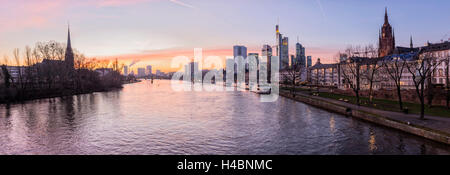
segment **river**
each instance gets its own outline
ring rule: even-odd
[[[217,92],[174,92],[170,86],[170,80],[155,80],[153,84],[148,81],[125,85],[121,90],[47,99],[34,100],[18,104],[0,105],[0,154],[164,154],[307,154],[450,154],[450,147],[412,135],[327,111],[281,97],[274,103],[261,103],[258,94],[245,91]]]

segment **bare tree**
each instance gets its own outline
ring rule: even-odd
[[[7,65],[5,66],[9,65],[9,58],[6,54],[5,56],[4,54],[3,58],[2,62],[3,60],[3,65]]]
[[[34,72],[32,77],[36,83],[36,88],[42,88],[44,83],[41,75],[42,71],[40,66],[33,66],[33,68],[32,68]],[[36,46],[33,50],[32,48],[32,62],[35,64],[42,62],[43,59],[39,53],[39,52]]]
[[[356,102],[359,107],[360,103],[360,98],[361,72],[360,68],[361,68],[360,62],[361,64],[361,58],[359,57],[350,57],[348,60],[339,62],[339,65],[341,69],[341,74],[345,84],[348,84],[355,94],[356,98]]]
[[[11,76],[8,71],[7,68],[7,67],[4,63],[1,67],[1,69],[3,77],[5,87],[8,88],[10,87],[11,77]],[[6,88],[5,91],[6,93]]]
[[[18,77],[17,82],[14,82],[19,89],[22,90],[24,89],[24,73],[22,67],[20,55],[20,50],[17,48],[16,47],[13,51],[13,55],[15,60],[18,71]]]
[[[401,109],[403,112],[403,104],[401,90],[401,79],[403,75],[404,71],[406,71],[406,60],[401,58],[393,58],[392,60],[388,59],[383,59],[382,63],[383,69],[383,71],[387,73],[389,78],[393,82],[396,87],[397,94],[400,111]]]
[[[339,57],[345,54],[346,60],[339,60],[339,64],[341,71],[341,76],[344,80],[344,84],[347,84],[354,92],[357,99],[356,103],[360,106],[360,97],[361,83],[361,79],[364,78],[369,81],[369,85],[371,100],[372,102],[373,90],[373,85],[376,79],[376,74],[379,68],[375,59],[378,55],[377,54],[377,50],[371,45],[367,45],[363,47],[358,45],[359,46],[348,46],[345,50],[343,54],[339,53]],[[364,60],[366,62],[365,69],[361,70],[361,67]],[[373,58],[375,60],[370,60]]]
[[[421,108],[420,119],[424,119],[425,107],[425,96],[424,92],[426,83],[431,77],[432,72],[433,72],[440,63],[440,61],[434,58],[430,52],[426,52],[421,55],[418,56],[417,60],[409,61],[407,62],[406,66],[408,71],[411,73],[415,87],[416,92],[421,104]]]
[[[69,75],[68,71],[64,65],[57,62],[51,62],[55,60],[58,61],[63,61],[65,54],[64,49],[64,45],[60,43],[53,41],[47,42],[40,42],[36,44],[36,58],[40,60],[48,60],[46,64],[41,64],[40,71],[38,76],[42,77],[43,79],[42,83],[46,84],[48,89],[51,89],[56,82],[62,83],[66,80]]]
[[[369,87],[369,102],[372,103],[373,101],[373,87],[374,83],[381,82],[380,76],[377,75],[381,66],[379,63],[380,59],[378,57],[378,53],[376,48],[371,44],[364,46],[363,50],[357,52],[362,53],[363,58],[367,58],[369,59],[364,59],[362,64],[361,77],[363,79],[368,83]]]
[[[87,58],[82,54],[75,53],[75,68],[78,69],[94,70],[95,69],[101,67],[99,64],[99,60],[98,62],[96,58]]]
[[[113,61],[112,66],[113,71],[120,73],[121,73],[122,68],[123,70],[124,64],[119,64],[118,60],[117,58]]]
[[[376,75],[379,73],[379,69],[382,67],[379,63],[379,59],[375,58],[371,58],[373,59],[368,59],[366,63],[362,66],[364,67],[362,70],[361,74],[363,79],[366,80],[369,86],[369,102],[372,103],[373,103],[373,87],[374,83],[381,82],[382,80],[379,75]]]
[[[446,98],[446,107],[449,108],[450,108],[449,104],[450,102],[450,82],[449,84],[450,78],[449,76],[450,72],[449,68],[450,66],[450,55],[448,53],[444,56],[446,57],[442,60],[445,62],[445,72],[446,82],[445,86]]]
[[[33,88],[34,85],[33,81],[35,80],[34,73],[35,72],[34,69],[35,66],[32,65],[36,64],[33,62],[32,49],[28,46],[26,46],[25,49],[24,57],[25,61],[25,77],[26,81],[25,88]]]
[[[111,60],[98,60],[97,68],[108,68],[109,67],[111,62],[109,61]]]
[[[300,64],[292,64],[292,65],[285,69],[283,74],[283,78],[286,82],[290,82],[287,84],[291,84],[292,88],[291,89],[291,95],[292,93],[294,98],[295,96],[295,89],[298,82],[301,77],[302,67]]]

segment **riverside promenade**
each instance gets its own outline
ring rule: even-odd
[[[286,90],[281,90],[279,95],[289,98],[329,110],[345,114],[349,114],[353,116],[361,119],[404,131],[413,134],[420,136],[443,143],[450,144],[450,118],[433,116],[426,115],[424,120],[420,119],[418,114],[406,114],[398,112],[386,111],[368,107],[360,106],[342,101],[321,97],[309,95],[307,92],[295,92],[297,97],[293,98],[291,92]],[[374,117],[378,119],[373,120]],[[322,103],[326,101],[326,104]]]

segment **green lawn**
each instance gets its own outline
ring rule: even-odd
[[[397,101],[382,99],[374,99],[373,105],[369,103],[369,98],[363,97],[360,98],[361,102],[361,106],[372,107],[378,109],[390,111],[401,112]],[[434,106],[430,109],[426,104],[425,109],[425,115],[439,116],[446,117],[450,117],[450,110],[445,107],[441,106]],[[330,93],[324,92],[319,93],[320,98],[321,97],[339,100],[342,99],[348,100],[349,103],[356,104],[356,97]],[[420,104],[414,103],[405,102],[403,103],[404,109],[406,106],[409,110],[409,113],[418,114],[420,114]],[[309,89],[301,88],[297,88],[294,90],[299,91],[309,91]],[[291,88],[283,88],[281,89],[287,90],[291,90]],[[310,91],[313,92],[317,92],[314,90]]]

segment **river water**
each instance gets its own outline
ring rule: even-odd
[[[80,95],[68,97],[36,100],[25,102],[21,104],[0,105],[0,154],[172,154],[450,154],[450,147],[408,134],[355,119],[332,113],[298,102],[281,97],[274,103],[261,103],[258,94],[242,91],[220,92],[174,92],[170,86],[170,81],[156,80],[152,85],[149,81],[125,85],[121,90]]]

